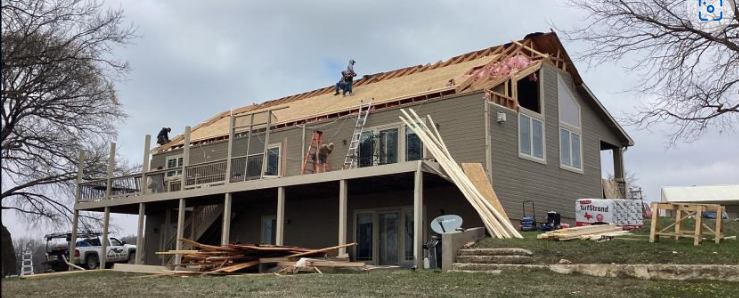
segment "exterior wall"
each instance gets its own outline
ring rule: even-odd
[[[518,117],[516,112],[491,103],[491,124],[492,182],[499,197],[508,214],[513,218],[520,218],[522,211],[521,201],[534,200],[537,213],[537,220],[544,221],[548,211],[555,211],[561,214],[564,219],[574,220],[575,199],[589,197],[598,198],[602,197],[601,180],[600,141],[622,146],[626,145],[597,113],[595,105],[585,101],[581,94],[573,93],[580,106],[581,112],[583,164],[583,173],[578,173],[560,168],[558,93],[557,75],[561,74],[566,83],[571,83],[570,75],[551,66],[545,65],[540,76],[543,87],[542,97],[545,117],[545,144],[546,164],[520,158],[518,154]],[[496,122],[496,112],[507,113],[507,122],[500,124]]]
[[[144,235],[146,235],[144,239],[145,252],[144,263],[147,264],[155,265],[161,264],[161,258],[154,253],[162,250],[160,246],[160,239],[164,231],[162,231],[162,225],[164,224],[165,216],[164,212],[159,212],[155,213],[151,212],[147,212],[146,217],[145,230]]]
[[[458,162],[485,162],[483,122],[484,124],[482,93],[477,92],[469,94],[447,97],[410,106],[422,117],[431,114],[450,150]],[[303,144],[307,148],[314,130],[321,130],[324,134],[324,143],[334,142],[335,148],[328,161],[332,170],[341,169],[353,132],[356,118],[352,117],[309,125],[305,129],[305,139],[303,140],[303,127],[295,127],[270,131],[269,144],[282,143],[282,176],[299,175],[302,164],[303,153]],[[190,148],[190,164],[226,159],[228,141],[219,141],[201,146],[195,146]],[[399,107],[371,113],[368,117],[365,128],[401,123]],[[151,169],[165,166],[166,156],[181,154],[182,148],[152,156]],[[252,135],[249,148],[250,154],[262,153],[263,149],[264,132]],[[246,135],[235,138],[233,157],[243,156],[246,149]]]

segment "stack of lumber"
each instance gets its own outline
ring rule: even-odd
[[[219,275],[238,274],[257,269],[260,264],[294,260],[304,256],[317,257],[325,257],[327,252],[341,248],[356,245],[355,243],[319,249],[314,249],[292,246],[261,245],[251,244],[233,244],[218,246],[203,244],[187,239],[181,238],[180,241],[195,248],[191,250],[172,250],[164,252],[157,252],[158,255],[182,255],[181,262],[177,270],[160,274],[177,276],[188,275]]]
[[[427,115],[428,125],[417,115],[413,109],[408,109],[409,113],[405,109],[401,109],[402,114],[400,118],[422,141],[424,145],[436,160],[455,185],[457,186],[480,216],[489,234],[497,238],[523,238],[506,216],[492,205],[464,172],[450,154],[430,115]]]
[[[543,233],[538,235],[536,239],[564,241],[579,239],[596,241],[605,238],[610,238],[620,236],[630,235],[629,231],[625,231],[620,227],[611,224],[609,225],[597,225],[585,226],[563,229]]]

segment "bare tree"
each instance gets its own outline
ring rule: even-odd
[[[124,25],[123,10],[104,10],[97,1],[71,0],[2,0],[2,52],[1,56],[2,91],[2,195],[2,210],[12,210],[31,221],[58,224],[70,221],[71,206],[77,169],[78,154],[82,150],[86,152],[85,175],[87,179],[104,177],[106,172],[107,144],[116,137],[115,124],[126,118],[116,94],[114,83],[125,75],[129,68],[126,62],[117,60],[113,55],[114,48],[127,44],[133,37],[134,29]],[[125,171],[127,163],[121,163]]]
[[[697,14],[690,14],[685,0],[569,0],[570,5],[584,10],[589,15],[580,27],[562,31],[566,40],[586,42],[590,48],[579,55],[592,66],[605,62],[618,62],[633,58],[633,63],[627,63],[627,68],[639,76],[642,83],[630,91],[648,98],[655,98],[640,107],[639,111],[629,117],[630,122],[641,128],[648,128],[658,122],[666,122],[674,127],[670,140],[672,145],[679,141],[692,141],[698,139],[708,127],[730,130],[739,118],[739,11],[735,1],[723,1],[725,8],[733,10],[734,19],[728,20],[728,26],[719,30],[705,30],[691,23],[691,17],[698,18]]]

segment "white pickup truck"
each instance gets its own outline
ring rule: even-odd
[[[89,269],[96,269],[100,267],[102,248],[101,244],[102,240],[101,233],[79,233],[74,254],[74,260],[67,260],[77,265]],[[71,233],[58,233],[44,236],[47,240],[46,251],[47,260],[46,264],[49,268],[55,271],[65,271],[69,267],[63,258],[69,259],[69,242],[71,238]],[[128,244],[110,236],[106,255],[106,265],[114,263],[126,263],[135,260],[136,246]],[[66,240],[65,244],[62,240]]]

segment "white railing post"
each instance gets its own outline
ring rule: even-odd
[[[419,161],[418,167],[415,173],[414,180],[414,221],[413,232],[414,230],[413,238],[413,252],[414,262],[417,269],[423,269],[423,192],[423,175],[422,166],[423,162]]]
[[[150,155],[150,151],[151,135],[145,135],[144,154],[142,166],[141,191],[141,195],[145,195],[147,192],[147,173],[149,170]]]
[[[225,195],[223,213],[221,245],[228,245],[230,241],[230,225],[231,221],[232,199],[232,193],[228,192]]]
[[[111,196],[112,186],[112,181],[115,165],[115,159],[116,143],[111,143],[110,148],[110,153],[108,162],[106,186],[106,195],[104,199],[109,200]]]
[[[225,183],[230,183],[231,178],[232,164],[233,148],[235,133],[235,119],[233,115],[233,110],[231,110],[229,117],[229,133],[227,153],[227,158],[225,178]]]
[[[145,210],[146,206],[145,203],[139,203],[139,214],[137,231],[136,246],[135,264],[143,264],[144,256],[144,232],[145,214]]]
[[[271,121],[272,111],[268,111],[267,114],[267,121],[265,129],[264,150],[263,152],[262,165],[260,176],[260,180],[264,178],[264,174],[266,171],[268,163],[268,156],[269,140]]]
[[[100,262],[99,267],[100,269],[104,269],[107,261],[107,253],[108,243],[109,235],[108,237],[109,227],[110,211],[110,207],[104,207],[104,219],[102,237],[101,243],[102,245],[101,254],[99,257]]]
[[[284,245],[284,226],[285,218],[284,220],[285,202],[285,186],[280,186],[282,187],[278,187],[278,200],[277,205],[276,228],[276,234],[275,245]]]
[[[338,245],[342,245],[346,244],[347,238],[347,203],[348,189],[347,185],[348,181],[343,178],[340,182],[339,205],[339,238]],[[341,257],[346,257],[347,255],[345,246],[339,249],[338,256]]]
[[[186,125],[184,133],[183,154],[183,160],[181,180],[182,182],[180,191],[184,191],[187,184],[187,174],[186,170],[189,165],[190,149],[190,139],[191,127]]]

